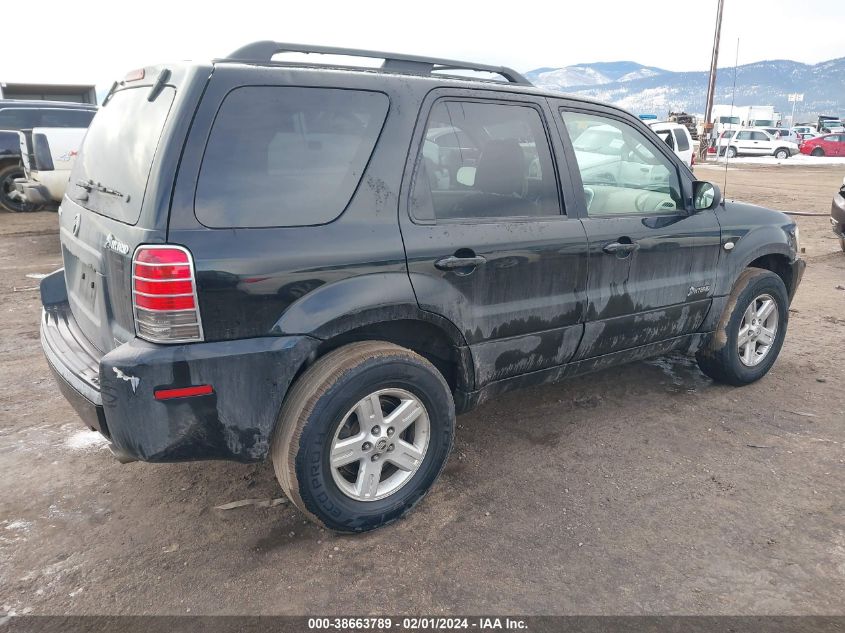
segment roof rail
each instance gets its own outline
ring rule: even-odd
[[[265,63],[271,61],[274,55],[289,52],[334,55],[383,59],[382,69],[386,70],[428,75],[435,71],[448,70],[468,70],[493,73],[499,75],[511,83],[527,85],[532,85],[523,75],[508,67],[488,65],[445,59],[367,50],[283,43],[266,40],[250,43],[238,49],[226,57],[226,61],[233,61],[257,63]]]

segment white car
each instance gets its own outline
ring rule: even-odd
[[[670,122],[649,122],[648,125],[681,159],[685,164],[691,168],[694,166],[694,155],[693,142],[688,128],[681,124]]]
[[[15,186],[19,194],[32,204],[37,205],[61,202],[66,190],[70,174],[87,128],[36,128],[30,132],[19,132],[21,153],[25,177],[15,180]]]
[[[779,159],[785,159],[800,152],[796,143],[774,137],[762,129],[756,128],[743,128],[733,132],[727,132],[719,141],[719,155],[723,155],[725,151],[730,159],[739,155],[758,156],[774,156]]]

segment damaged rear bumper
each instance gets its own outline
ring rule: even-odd
[[[110,440],[113,453],[122,461],[138,460],[160,462],[212,459],[226,459],[247,462],[264,460],[269,450],[270,442],[283,399],[298,370],[320,342],[307,336],[265,337],[233,341],[176,345],[156,345],[136,338],[104,354],[95,349],[80,331],[66,302],[46,304],[41,323],[41,340],[45,355],[61,391],[87,426],[101,433]],[[213,390],[206,395],[156,400],[156,390],[184,388],[195,385],[211,385]]]

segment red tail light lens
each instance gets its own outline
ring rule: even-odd
[[[204,340],[197,298],[193,261],[188,250],[181,246],[164,245],[160,246],[139,246],[133,257],[133,302],[136,332],[139,337],[152,342],[163,343],[192,342]]]

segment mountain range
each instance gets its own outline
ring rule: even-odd
[[[677,72],[627,61],[578,64],[560,68],[542,67],[526,73],[528,79],[540,88],[585,96],[615,104],[637,114],[653,113],[663,118],[669,111],[704,112],[709,72],[703,71]],[[715,104],[730,104],[734,95],[734,105],[773,105],[777,111],[789,116],[793,104],[787,100],[790,93],[804,93],[804,101],[796,104],[796,120],[811,120],[818,114],[845,115],[845,57],[810,65],[788,60],[764,61],[738,66],[736,70],[736,92],[733,96],[734,68],[719,68],[717,73]]]

